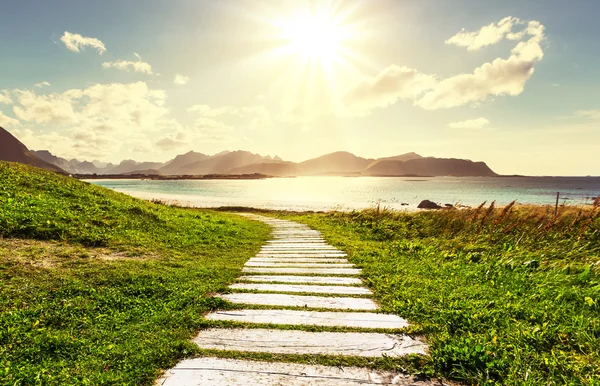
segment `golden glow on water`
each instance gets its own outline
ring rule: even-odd
[[[384,207],[414,210],[421,200],[428,199],[442,204],[459,202],[469,205],[477,205],[484,201],[495,201],[499,205],[504,205],[513,200],[523,203],[538,204],[553,204],[557,191],[572,204],[590,202],[589,197],[600,196],[600,178],[535,178],[507,177],[503,178],[467,177],[463,178],[453,177],[406,178],[364,177],[355,178],[341,177],[299,177],[295,178],[277,178],[262,180],[197,180],[183,181],[119,180],[94,180],[90,182],[147,199],[162,199],[174,201],[180,204],[200,207],[243,206],[273,209],[304,210],[360,209],[375,206],[379,200]]]

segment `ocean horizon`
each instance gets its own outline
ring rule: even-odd
[[[482,203],[495,201],[497,205],[506,205],[514,200],[521,204],[554,205],[558,191],[560,204],[577,205],[591,205],[595,197],[600,196],[600,177],[393,177],[343,177],[320,176],[314,177],[272,178],[257,180],[171,180],[167,181],[130,179],[126,180],[89,180],[89,182],[143,199],[164,201],[184,206],[207,208],[229,206],[240,206],[264,209],[306,211],[348,210],[363,209],[379,205],[391,209],[415,210],[420,202],[425,199],[442,204],[476,206]]]

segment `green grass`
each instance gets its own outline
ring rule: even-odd
[[[351,213],[270,213],[298,221],[322,231],[330,243],[349,253],[349,259],[363,269],[363,276],[385,311],[405,317],[414,325],[401,331],[424,337],[430,345],[431,357],[381,358],[349,358],[338,356],[282,355],[201,350],[189,341],[199,329],[214,327],[258,328],[268,326],[203,320],[202,315],[210,310],[275,307],[235,305],[211,296],[218,292],[231,292],[225,287],[239,276],[243,263],[257,252],[269,233],[267,225],[222,212],[176,208],[147,202],[66,177],[21,165],[0,162],[0,385],[110,385],[114,384],[151,385],[160,373],[185,357],[201,355],[346,366],[356,365],[403,371],[475,384],[542,385],[600,385],[600,208],[562,208],[556,217],[551,208],[534,207],[478,208],[474,210],[408,213],[369,210]],[[351,331],[341,328],[294,327],[310,331]]]
[[[224,302],[210,295],[223,290],[239,275],[243,263],[257,252],[269,233],[268,226],[238,216],[210,211],[175,208],[143,201],[79,181],[23,165],[0,162],[0,385],[114,385],[151,385],[163,369],[171,367],[180,359],[200,352],[189,340],[205,324],[201,316],[206,312],[221,307]]]
[[[306,223],[321,231],[332,244],[348,252],[350,260],[363,269],[363,277],[373,290],[384,311],[399,314],[413,323],[412,332],[424,335],[430,345],[431,360],[419,362],[418,371],[429,375],[474,384],[531,385],[600,385],[600,282],[598,276],[600,261],[600,208],[562,208],[555,218],[552,208],[511,206],[505,209],[481,208],[470,210],[409,213],[370,210],[350,213],[277,214],[281,217]]]

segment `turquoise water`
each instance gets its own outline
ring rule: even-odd
[[[421,200],[427,199],[440,203],[474,205],[495,200],[500,206],[515,200],[524,204],[554,204],[557,192],[561,193],[561,203],[579,204],[592,203],[592,197],[600,196],[600,177],[528,177],[470,178],[444,177],[427,178],[345,177],[299,177],[295,178],[277,178],[261,180],[199,180],[183,181],[123,180],[93,180],[89,182],[146,199],[162,199],[182,205],[201,207],[242,206],[273,209],[304,210],[358,209],[374,206],[379,200],[382,206],[398,209],[415,209]]]

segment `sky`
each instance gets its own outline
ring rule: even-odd
[[[66,1],[0,0],[0,124],[33,150],[46,149],[61,157],[116,162],[126,159],[141,161],[166,161],[191,150],[211,155],[224,150],[245,150],[297,162],[335,151],[348,151],[368,159],[414,152],[427,156],[485,161],[496,173],[535,175],[600,175],[600,51],[598,47],[600,2],[595,0],[450,0],[352,0],[342,1],[268,0],[143,0]]]

